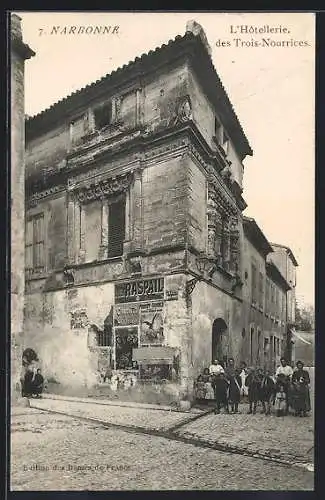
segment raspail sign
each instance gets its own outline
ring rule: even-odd
[[[157,278],[140,279],[136,280],[115,284],[115,303],[120,303],[141,301],[159,299],[164,299],[164,277],[159,277]]]

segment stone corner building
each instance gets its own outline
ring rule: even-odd
[[[22,41],[21,18],[15,14],[10,13],[10,76],[11,104],[10,112],[11,128],[11,135],[10,139],[11,147],[11,300],[11,396],[15,395],[15,390],[20,378],[23,332],[24,289],[25,285],[24,274],[24,239],[25,223],[24,219],[25,197],[25,129],[24,84],[24,70],[25,62],[36,54]]]
[[[95,385],[98,372],[110,368],[124,383],[133,373],[134,389],[143,394],[154,386],[159,393],[170,391],[176,398],[191,396],[194,380],[202,369],[211,363],[211,359],[233,357],[238,361],[273,363],[283,344],[286,319],[275,310],[266,318],[265,297],[252,304],[251,290],[260,297],[260,280],[269,280],[285,297],[288,286],[286,279],[272,268],[267,271],[266,255],[273,250],[254,221],[245,220],[243,214],[246,204],[242,195],[243,161],[252,151],[224,88],[214,68],[204,32],[198,24],[190,22],[185,34],[128,64],[55,104],[27,121],[26,126],[26,276],[25,345],[36,350],[42,362],[44,372],[68,388]],[[265,345],[273,330],[271,350]],[[256,262],[252,278],[251,258]],[[271,320],[266,330],[265,320]]]

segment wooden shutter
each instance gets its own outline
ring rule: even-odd
[[[123,199],[109,205],[109,227],[108,236],[109,240],[108,249],[108,257],[119,256],[123,254],[123,244],[125,237],[125,200]]]

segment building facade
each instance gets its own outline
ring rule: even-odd
[[[69,387],[96,384],[98,371],[110,368],[126,385],[131,376],[136,389],[144,393],[149,385],[163,383],[163,389],[178,398],[191,398],[193,381],[202,369],[211,363],[211,359],[233,357],[239,362],[252,351],[246,346],[252,323],[262,330],[264,324],[248,310],[252,303],[245,284],[247,244],[243,211],[247,206],[242,196],[243,161],[252,151],[224,88],[211,62],[210,51],[204,32],[195,22],[189,22],[185,35],[141,57],[61,101],[27,121],[26,240],[25,344],[39,354],[45,373]],[[259,247],[253,249],[266,277],[265,252],[273,249],[263,242],[262,258]],[[255,350],[250,361],[257,359]]]
[[[269,257],[271,261],[275,264],[289,285],[289,288],[286,295],[286,344],[285,355],[290,361],[294,361],[295,357],[295,347],[294,334],[296,322],[295,314],[296,302],[296,287],[297,281],[296,268],[298,267],[298,263],[292,251],[289,247],[280,244],[272,243],[273,252]]]
[[[20,17],[15,14],[10,14],[10,82],[11,98],[10,109],[11,131],[11,220],[11,395],[13,399],[16,395],[16,388],[20,378],[23,336],[24,286],[25,288],[24,271],[24,244],[25,222],[24,214],[25,204],[25,140],[24,73],[25,61],[36,54],[23,42]]]

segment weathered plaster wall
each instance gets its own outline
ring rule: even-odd
[[[240,348],[241,328],[240,305],[230,295],[226,294],[221,290],[210,285],[205,282],[198,282],[191,296],[192,300],[192,320],[193,342],[193,372],[196,377],[202,369],[209,366],[212,360],[212,328],[214,320],[220,318],[224,320],[228,327],[227,331],[223,338],[222,344],[224,355],[233,356],[238,363],[240,360]]]
[[[27,294],[25,304],[25,315],[24,348],[31,347],[39,354],[41,365],[46,376],[53,377],[62,384],[72,386],[92,385],[96,382],[97,357],[88,350],[88,328],[71,328],[71,313],[85,311],[89,324],[95,324],[102,329],[104,321],[108,315],[114,302],[114,284],[108,283],[103,285],[67,289],[50,292]]]

